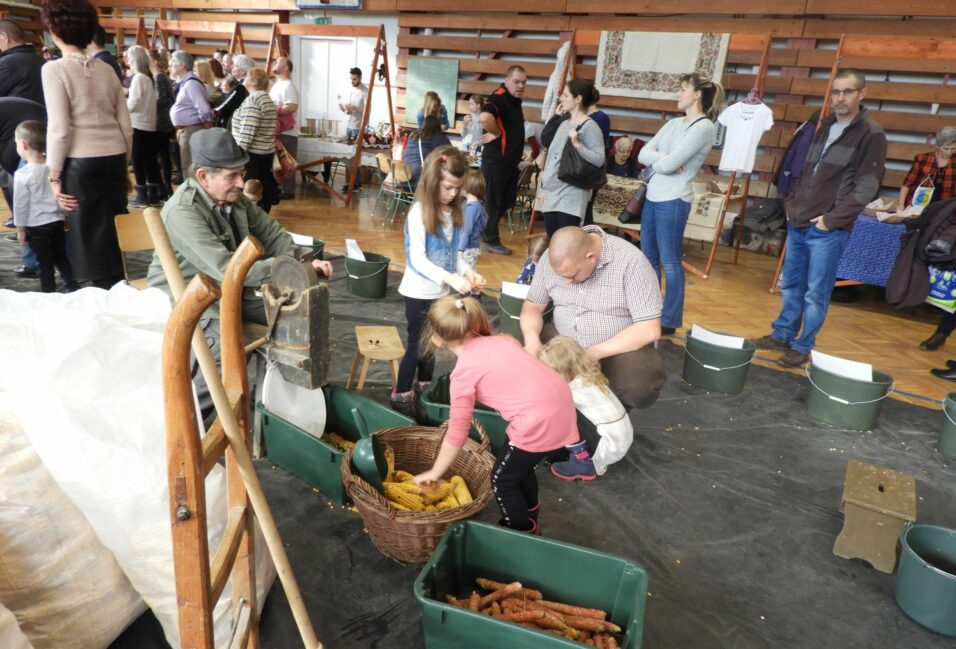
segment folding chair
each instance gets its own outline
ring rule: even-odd
[[[392,196],[386,215],[383,226],[388,222],[394,222],[398,209],[399,205],[403,204],[409,207],[414,203],[414,196],[415,192],[411,184],[412,174],[410,166],[405,161],[395,160],[391,160],[390,166],[392,171],[393,183],[395,186],[395,191]]]
[[[128,214],[120,214],[115,216],[114,223],[121,254],[124,277],[131,286],[141,289],[146,288],[146,278],[130,279],[126,257],[126,253],[133,252],[152,251],[154,246],[142,211],[135,211]]]
[[[528,206],[533,204],[535,194],[535,190],[531,185],[531,181],[535,168],[533,164],[529,164],[520,172],[517,184],[516,198],[514,203],[507,213],[510,234],[514,234],[513,211],[516,207],[519,208],[519,219],[523,228],[526,222],[525,214]]]
[[[395,194],[394,184],[394,180],[389,180],[392,176],[391,158],[386,154],[380,153],[375,156],[378,168],[375,175],[381,175],[380,189],[376,197],[371,213],[374,215],[383,195],[388,194],[390,198],[386,204],[386,214],[391,201],[391,197]]]

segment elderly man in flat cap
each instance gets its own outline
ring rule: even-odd
[[[221,128],[211,128],[198,131],[191,136],[192,163],[186,180],[165,204],[161,215],[186,284],[200,271],[221,284],[227,266],[238,245],[248,235],[255,236],[265,249],[265,255],[251,267],[246,277],[242,319],[266,325],[266,320],[262,299],[255,296],[255,290],[269,279],[273,256],[292,255],[296,247],[288,231],[243,195],[245,166],[250,158],[237,144],[229,132]],[[216,301],[204,314],[200,324],[217,360],[219,349],[219,305]],[[171,292],[157,254],[155,252],[147,276],[147,285]],[[211,411],[211,400],[207,399],[201,377],[193,373],[204,417]],[[320,275],[331,278],[332,268],[329,262],[316,260],[311,263]]]

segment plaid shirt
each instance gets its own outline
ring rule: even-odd
[[[617,237],[605,234],[598,226],[584,226],[583,231],[600,235],[602,239],[599,261],[592,275],[581,283],[569,283],[552,269],[547,251],[538,263],[527,299],[537,304],[546,304],[549,299],[554,303],[554,325],[560,334],[570,336],[586,348],[605,342],[636,322],[659,318],[662,312],[662,302],[658,278],[647,259],[636,247]]]
[[[929,153],[918,154],[902,185],[908,188],[907,205],[911,205],[914,191],[927,177],[931,177],[935,188],[934,200],[945,200],[956,197],[956,171],[952,162],[944,167],[937,167],[936,162],[936,155],[934,151]]]

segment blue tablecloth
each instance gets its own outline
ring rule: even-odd
[[[837,278],[885,287],[901,247],[900,238],[905,229],[905,225],[881,223],[878,219],[861,214],[856,221],[845,250],[840,260],[837,272]]]

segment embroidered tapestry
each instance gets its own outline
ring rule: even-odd
[[[706,33],[627,32],[602,32],[598,54],[596,84],[602,94],[648,99],[673,99],[680,86],[680,76],[692,72],[700,72],[719,82],[726,60],[730,34]]]

